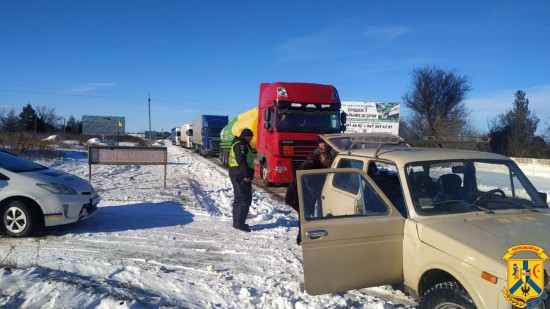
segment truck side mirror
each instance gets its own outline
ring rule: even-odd
[[[347,120],[347,114],[344,112],[342,112],[341,115],[341,123],[342,125],[346,124]]]
[[[267,123],[268,122],[271,120],[271,110],[269,109],[265,109],[264,112],[264,119]]]
[[[264,128],[264,129],[268,130],[271,129],[271,124],[269,122],[265,122],[263,126]]]
[[[343,132],[347,131],[346,130],[346,125],[341,125],[340,130]]]

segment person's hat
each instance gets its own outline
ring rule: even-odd
[[[326,141],[322,139],[323,138],[319,135],[317,138],[317,143],[326,142]]]
[[[252,131],[253,130],[251,130],[247,128],[246,128],[241,131],[240,137],[253,137],[254,135]]]

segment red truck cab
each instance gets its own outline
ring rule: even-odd
[[[337,90],[334,86],[308,83],[298,83],[277,82],[273,83],[261,83],[258,109],[257,147],[257,155],[255,161],[255,178],[262,178],[266,185],[291,183],[294,177],[295,170],[318,146],[316,137],[320,134],[339,133],[345,130],[345,116],[340,115],[341,103]]]

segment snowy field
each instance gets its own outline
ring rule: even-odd
[[[98,212],[87,220],[70,225],[51,228],[35,238],[17,239],[0,236],[0,307],[15,308],[385,308],[413,308],[416,304],[413,299],[387,286],[319,296],[309,296],[303,289],[301,248],[296,245],[297,215],[284,204],[270,198],[269,194],[255,186],[252,206],[248,221],[254,231],[245,234],[231,227],[232,188],[226,171],[212,162],[181,148],[168,144],[167,189],[163,187],[164,166],[92,165],[92,182],[102,198]],[[42,164],[89,179],[86,152],[70,151],[65,159],[53,161],[37,161]],[[550,193],[549,178],[530,176],[539,191]]]

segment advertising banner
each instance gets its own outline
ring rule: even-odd
[[[346,133],[386,133],[398,135],[399,131],[399,121],[400,103],[372,102],[350,101],[342,101],[342,110],[347,114]]]

